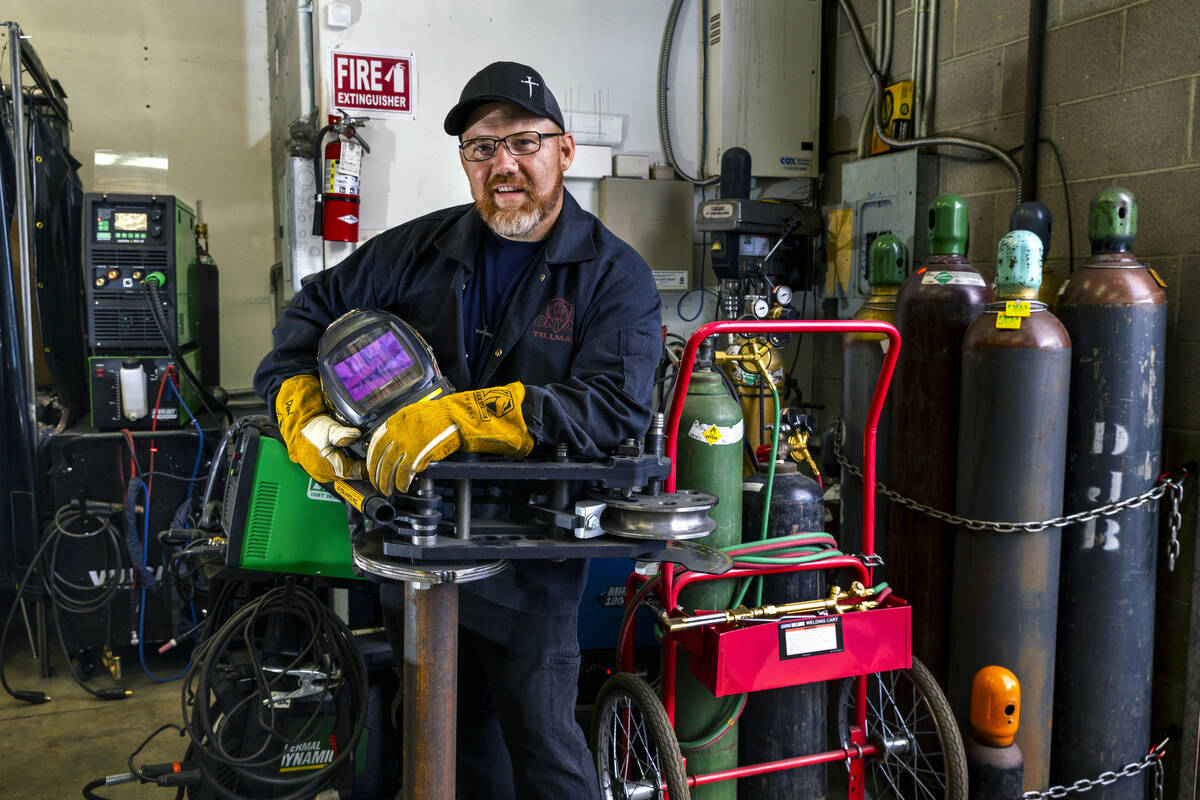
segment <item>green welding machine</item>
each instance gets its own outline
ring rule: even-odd
[[[251,570],[342,578],[357,578],[353,570],[347,504],[315,481],[297,464],[291,461],[276,428],[268,424],[242,420],[235,439],[221,512],[221,523],[227,537],[226,566]]]

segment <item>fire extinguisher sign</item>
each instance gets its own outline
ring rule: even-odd
[[[414,103],[413,59],[412,53],[382,52],[349,52],[335,49],[331,53],[332,107],[344,110],[412,116]]]

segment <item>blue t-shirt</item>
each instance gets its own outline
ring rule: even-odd
[[[490,231],[483,239],[478,260],[473,270],[466,275],[463,293],[463,331],[468,361],[473,377],[477,376],[493,339],[501,324],[509,299],[525,273],[540,256],[546,241],[526,242],[505,239]]]

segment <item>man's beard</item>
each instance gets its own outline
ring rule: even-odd
[[[502,209],[495,202],[493,192],[496,186],[514,183],[514,178],[499,176],[492,179],[475,202],[476,207],[483,219],[497,235],[508,238],[514,238],[527,235],[553,211],[562,194],[563,184],[561,171],[556,178],[555,184],[550,191],[543,195],[537,195],[530,184],[523,179],[519,179],[522,187],[526,193],[525,201],[518,208]]]

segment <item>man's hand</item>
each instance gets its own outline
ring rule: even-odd
[[[523,384],[515,382],[508,385],[452,394],[435,400],[414,403],[396,412],[372,435],[367,454],[367,476],[371,483],[383,493],[407,490],[415,474],[424,470],[430,462],[442,459],[459,450],[502,455],[525,456],[535,444],[524,423],[521,406],[525,393]]]
[[[336,478],[359,479],[363,474],[363,463],[350,457],[337,449],[353,442],[362,435],[358,429],[339,424],[330,414],[321,391],[319,378],[312,375],[300,375],[287,379],[281,386],[275,401],[278,423],[290,459],[301,466],[316,481],[326,483]]]

